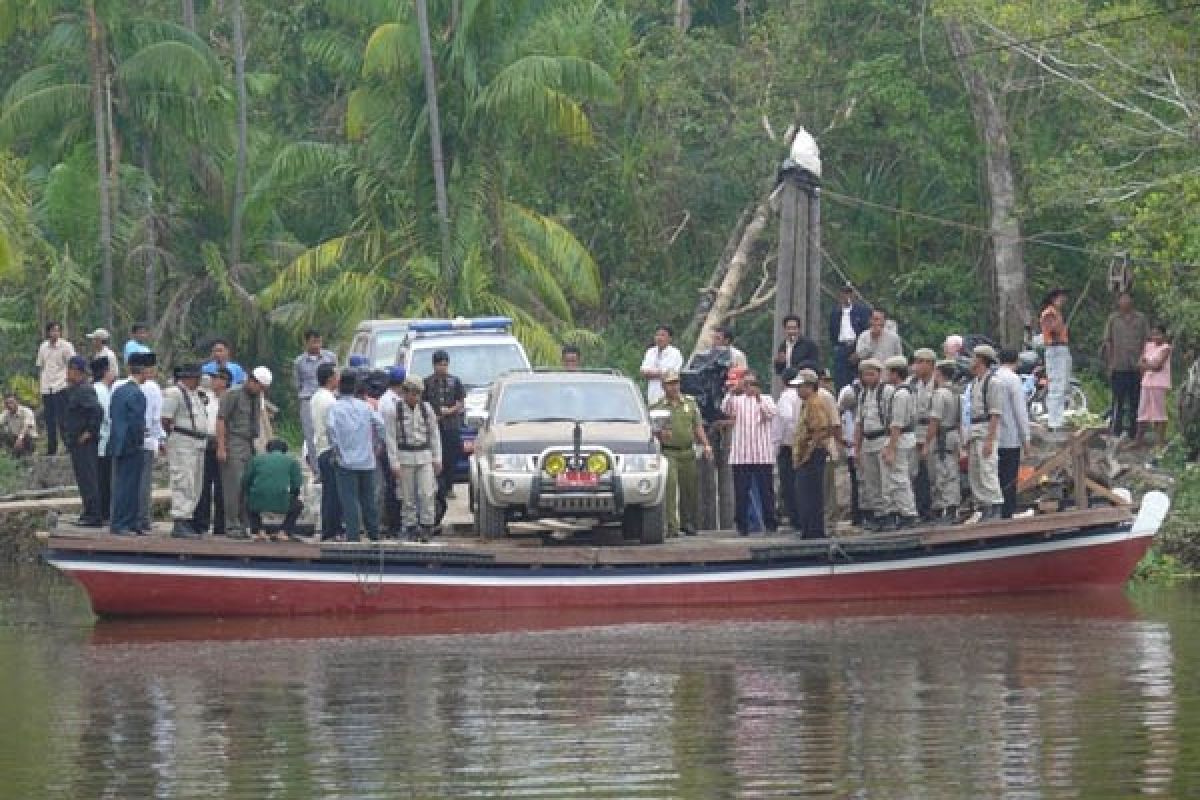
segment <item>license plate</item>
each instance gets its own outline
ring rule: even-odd
[[[585,488],[598,486],[598,475],[590,472],[582,471],[569,471],[558,476],[556,480],[556,485],[560,488]]]

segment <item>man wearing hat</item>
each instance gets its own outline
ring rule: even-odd
[[[927,461],[930,466],[931,516],[936,525],[952,524],[956,521],[958,507],[961,501],[961,487],[959,462],[961,402],[954,388],[954,382],[958,369],[958,360],[952,358],[937,361],[934,373],[935,388],[932,395],[926,434]]]
[[[223,493],[223,488],[220,477],[221,466],[216,457],[216,426],[220,403],[232,381],[231,373],[222,367],[211,374],[202,374],[200,387],[198,393],[206,406],[207,438],[199,497],[191,528],[202,535],[209,532],[211,526],[213,535],[224,536],[226,532]]]
[[[442,456],[445,467],[438,476],[437,503],[435,526],[440,524],[447,507],[447,498],[453,489],[456,468],[463,449],[462,426],[466,392],[461,380],[450,372],[450,357],[446,350],[437,350],[432,354],[433,374],[424,380],[423,398],[437,413]]]
[[[389,459],[401,498],[403,527],[406,535],[411,539],[426,542],[432,534],[437,514],[437,476],[445,469],[452,469],[452,465],[444,464],[437,415],[431,404],[423,400],[424,382],[417,376],[407,376],[402,386],[402,398],[384,419],[384,433]]]
[[[838,390],[854,381],[853,358],[858,338],[869,326],[871,311],[859,298],[853,285],[848,282],[842,286],[839,295],[839,304],[830,312],[829,325],[830,342],[834,352],[834,380]]]
[[[856,439],[855,446],[860,487],[859,495],[864,527],[869,530],[879,530],[884,520],[885,509],[883,493],[884,467],[882,455],[889,436],[886,409],[890,403],[893,389],[882,380],[883,363],[873,358],[867,358],[858,363],[861,387],[857,394],[855,424]]]
[[[167,435],[167,454],[170,472],[172,537],[194,537],[199,535],[191,524],[199,499],[203,477],[208,425],[207,407],[197,391],[201,374],[200,366],[188,363],[175,371],[175,383],[163,392],[162,425]]]
[[[887,516],[883,530],[894,530],[913,525],[918,521],[912,482],[912,465],[916,457],[916,413],[914,393],[908,381],[909,369],[907,360],[902,356],[891,356],[885,362],[888,381],[893,390],[885,409],[888,437],[882,456],[883,464],[884,505]]]
[[[116,371],[118,363],[115,354],[109,346],[110,342],[111,336],[108,330],[103,328],[97,328],[85,336],[91,342],[92,352],[88,355],[89,362],[93,361],[98,358],[107,358],[110,364]]]
[[[262,432],[264,410],[263,397],[273,382],[273,375],[267,367],[255,367],[243,384],[229,389],[221,401],[218,413],[216,431],[217,446],[216,455],[220,464],[227,535],[232,538],[248,539],[249,519],[242,490],[244,472],[254,454],[254,442]]]
[[[976,512],[972,520],[1000,518],[1003,500],[998,474],[998,448],[997,439],[1003,405],[1003,394],[998,383],[993,387],[997,353],[990,345],[980,345],[973,349],[972,380],[969,387],[970,413],[968,474]]]
[[[910,468],[917,511],[920,517],[928,519],[931,511],[931,485],[933,470],[933,461],[928,444],[928,429],[933,393],[935,389],[934,373],[937,356],[931,348],[920,348],[914,353],[909,384],[913,394],[916,415],[915,424],[916,452]]]
[[[704,430],[702,416],[695,400],[681,393],[680,375],[676,369],[669,369],[661,375],[663,395],[650,409],[668,411],[671,417],[665,427],[657,433],[663,455],[669,462],[666,492],[667,536],[678,536],[681,531],[687,535],[695,535],[697,529],[698,507],[698,482],[695,445],[700,443],[705,458],[712,458],[712,450]]]
[[[113,461],[113,477],[112,486],[113,502],[110,531],[117,536],[148,532],[139,528],[139,499],[143,467],[147,460],[144,445],[146,433],[146,397],[140,386],[153,376],[155,358],[153,353],[132,352],[128,360],[130,378],[114,388],[110,403],[111,426],[109,440],[109,451]]]
[[[67,388],[64,392],[63,436],[82,501],[82,511],[77,524],[86,527],[101,527],[104,516],[100,501],[98,454],[99,437],[105,415],[90,381],[90,371],[86,359],[77,355],[70,358],[67,365]]]

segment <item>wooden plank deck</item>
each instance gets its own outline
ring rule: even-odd
[[[425,545],[406,542],[318,543],[240,541],[214,538],[192,539],[171,538],[163,525],[150,536],[123,537],[64,524],[40,537],[51,549],[95,553],[138,553],[173,556],[185,560],[191,557],[262,558],[301,561],[355,561],[383,556],[391,560],[410,559],[432,563],[455,562],[512,566],[578,566],[663,565],[729,563],[787,557],[810,551],[815,555],[827,549],[837,552],[839,546],[852,553],[922,545],[927,548],[973,542],[985,544],[1012,537],[1035,535],[1049,536],[1091,527],[1109,527],[1127,522],[1132,517],[1129,509],[1124,507],[1058,512],[1024,519],[988,522],[971,526],[911,529],[892,533],[854,535],[820,540],[803,540],[791,535],[741,537],[730,531],[715,531],[669,540],[662,545],[644,546],[633,542],[626,544],[597,544],[584,540],[559,544],[545,544],[540,538],[510,537],[485,542],[470,536],[445,536]]]
[[[23,513],[45,511],[73,511],[81,508],[81,498],[77,495],[68,495],[60,497],[53,497],[11,501],[0,503],[0,514]],[[160,488],[153,491],[152,498],[155,503],[169,503],[171,498],[170,489]]]

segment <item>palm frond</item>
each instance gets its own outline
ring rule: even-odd
[[[331,30],[320,30],[306,34],[301,43],[301,50],[307,58],[342,80],[354,79],[362,73],[362,57],[363,49],[359,40],[339,31]]]
[[[87,31],[79,18],[66,18],[51,27],[39,49],[39,59],[46,62],[83,64],[87,43]]]
[[[199,92],[220,80],[220,73],[204,53],[189,45],[178,41],[161,41],[146,46],[125,60],[118,69],[118,76],[126,85],[136,88],[151,88],[166,89],[189,95]]]
[[[415,32],[412,26],[401,22],[390,22],[379,26],[370,35],[362,59],[362,72],[365,77],[393,78],[411,72],[416,62]]]
[[[506,202],[504,209],[504,220],[507,231],[507,238],[513,241],[522,241],[554,272],[567,295],[577,302],[586,305],[599,303],[601,282],[599,269],[588,249],[564,226],[557,221],[513,202]]]
[[[560,133],[560,128],[580,130],[580,123],[572,118],[583,114],[581,110],[573,111],[568,103],[578,108],[578,100],[609,101],[617,97],[617,89],[609,74],[591,60],[568,56],[530,55],[519,59],[501,70],[488,84],[476,100],[475,107],[493,123],[517,120],[527,129],[536,132],[539,126],[547,132]]]
[[[83,75],[71,75],[62,63],[56,62],[46,65],[32,68],[17,78],[9,87],[5,93],[2,104],[6,107],[11,106],[30,94],[45,88],[72,82],[82,82]]]
[[[353,239],[351,235],[347,235],[328,240],[306,250],[276,275],[274,279],[260,295],[260,302],[266,310],[302,295],[316,286],[339,267]]]
[[[85,84],[73,83],[44,86],[27,94],[11,105],[6,107],[0,119],[0,140],[8,140],[46,133],[86,117],[90,107],[90,88]]]

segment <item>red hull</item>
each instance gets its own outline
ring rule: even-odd
[[[1073,542],[1068,546],[1035,546],[881,563],[791,570],[764,566],[749,574],[676,576],[667,582],[655,575],[547,581],[533,573],[511,580],[501,577],[427,579],[397,575],[318,580],[282,568],[277,575],[239,577],[234,574],[187,574],[186,570],[96,568],[67,561],[56,564],[83,585],[97,614],[118,616],[191,615],[229,616],[505,609],[743,605],[1008,593],[1122,585],[1152,542],[1152,536],[1126,534]]]

